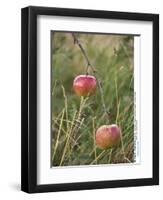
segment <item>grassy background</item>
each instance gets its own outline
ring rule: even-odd
[[[76,35],[84,48],[92,64],[96,69],[103,88],[105,104],[110,113],[110,118],[105,114],[102,107],[101,99],[101,95],[98,88],[95,95],[88,98],[81,98],[75,95],[72,87],[74,78],[80,74],[85,74],[86,68],[86,62],[78,46],[74,44],[71,33],[52,32],[52,87],[51,85],[52,94],[51,98],[52,102],[52,143],[51,147],[52,157],[52,165],[56,166],[82,165],[97,164],[119,163],[134,162],[134,89],[133,66],[133,48],[134,36],[107,35],[77,34]],[[121,127],[122,133],[121,144],[117,147],[106,150],[102,150],[97,147],[95,143],[95,132],[98,127],[105,124],[114,124],[116,123]],[[90,69],[90,74],[92,74]]]

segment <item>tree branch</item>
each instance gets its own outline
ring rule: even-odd
[[[90,67],[93,73],[96,78],[98,85],[101,95],[101,100],[103,109],[106,114],[107,114],[108,118],[110,118],[110,113],[107,108],[105,104],[104,98],[104,94],[103,89],[101,83],[101,82],[97,76],[97,72],[96,70],[91,63],[82,45],[76,36],[75,33],[72,33],[73,41],[74,39],[74,44],[77,44],[81,51],[87,63],[86,73],[88,76],[88,71],[89,67]]]
[[[89,59],[82,45],[79,41],[75,34],[73,33],[72,32],[72,36],[74,40],[74,44],[77,44],[81,51],[87,63],[87,67],[86,72],[88,75],[88,68],[91,67],[91,68],[93,72],[93,73],[97,73],[96,72],[95,68],[94,68],[89,60]]]

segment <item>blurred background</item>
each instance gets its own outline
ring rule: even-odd
[[[124,35],[111,35],[76,33],[76,36],[83,47],[91,63],[96,70],[98,78],[101,82],[103,91],[103,96],[107,109],[110,113],[109,118],[103,110],[100,91],[97,89],[96,94],[87,98],[85,98],[82,102],[80,97],[76,96],[73,90],[73,81],[75,77],[81,74],[85,74],[87,65],[86,61],[80,49],[77,44],[75,44],[71,33],[65,32],[51,32],[51,58],[52,62],[51,77],[51,100],[52,112],[51,116],[52,132],[51,136],[52,140],[51,147],[51,154],[52,166],[64,166],[83,165],[104,164],[125,163],[134,162],[134,79],[133,74],[134,68],[133,64],[134,48],[134,36]],[[95,133],[98,127],[105,124],[116,124],[121,127],[122,133],[121,142],[118,147],[102,150],[97,147],[95,143]],[[91,70],[89,70],[89,74],[93,74]]]

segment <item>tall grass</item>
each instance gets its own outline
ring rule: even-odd
[[[123,163],[134,162],[134,112],[133,57],[133,44],[134,38],[131,36],[105,35],[79,34],[77,36],[84,48],[95,69],[97,70],[101,82],[103,94],[102,99],[100,89],[98,88],[94,96],[86,97],[85,98],[76,96],[72,88],[73,80],[77,75],[85,73],[87,68],[87,64],[79,48],[73,43],[73,39],[71,33],[64,33],[56,32],[52,34],[52,117],[52,166],[62,166],[85,165]],[[116,124],[121,127],[121,141],[118,147],[102,150],[97,147],[95,141],[95,134],[98,127],[105,124]],[[110,112],[109,117],[103,110],[103,101],[105,101],[106,109]],[[92,73],[90,69],[89,73]]]

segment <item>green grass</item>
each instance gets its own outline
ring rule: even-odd
[[[77,36],[85,50],[92,64],[98,73],[98,77],[102,84],[103,96],[107,109],[110,113],[109,118],[103,110],[100,89],[98,88],[94,96],[86,97],[85,98],[76,96],[72,88],[73,80],[77,75],[85,73],[87,65],[85,60],[78,46],[73,43],[73,39],[71,33],[66,33],[54,32],[52,36],[52,105],[52,166],[65,166],[82,165],[123,163],[134,162],[134,94],[133,63],[133,44],[134,38],[131,36],[79,34]],[[116,124],[122,129],[121,142],[118,147],[102,150],[97,147],[95,141],[95,134],[98,127],[105,124]],[[88,73],[92,74],[91,69]]]

